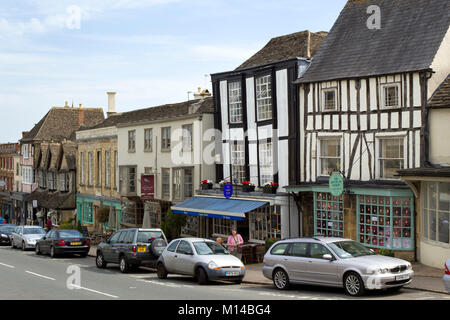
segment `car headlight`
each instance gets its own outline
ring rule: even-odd
[[[208,264],[208,268],[211,269],[217,270],[222,268],[220,267],[213,261],[212,261]]]
[[[389,272],[389,269],[387,268],[375,268],[372,273],[373,274],[384,274]]]
[[[1,237],[4,238],[8,238],[8,236],[4,234],[1,234]]]

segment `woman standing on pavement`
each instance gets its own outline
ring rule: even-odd
[[[237,231],[233,229],[231,234],[228,238],[227,245],[230,252],[233,255],[240,259],[242,259],[242,246],[244,242],[242,237],[241,235],[237,233]]]

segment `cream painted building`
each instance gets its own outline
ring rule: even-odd
[[[123,211],[122,224],[127,226],[142,225],[144,221],[144,211],[148,212],[151,226],[158,227],[164,218],[164,214],[172,204],[180,202],[193,196],[195,190],[199,190],[202,179],[215,180],[214,143],[214,121],[213,114],[214,108],[212,98],[207,98],[200,100],[193,100],[175,104],[171,104],[133,111],[123,114],[121,121],[117,126],[118,144],[119,192],[122,197]],[[146,185],[141,184],[145,179]]]

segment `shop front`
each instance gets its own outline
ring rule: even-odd
[[[9,192],[0,192],[0,209],[1,217],[9,216],[10,222],[12,218],[13,220],[13,212],[12,201],[11,201]]]
[[[102,197],[86,194],[77,194],[76,205],[77,209],[77,219],[81,224],[83,226],[87,227],[89,232],[108,232],[110,233],[120,229],[120,224],[122,220],[122,206],[120,200],[116,199]]]
[[[437,268],[442,268],[445,262],[450,256],[450,168],[446,167],[437,167],[433,168],[420,168],[398,171],[401,177],[411,188],[414,192],[417,205],[417,223],[418,227],[416,232],[417,236],[417,259],[422,263],[429,266]]]
[[[400,187],[394,188],[387,186],[368,187],[354,186],[347,186],[341,194],[332,194],[328,185],[307,185],[285,188],[289,191],[297,194],[303,215],[302,226],[302,236],[320,236],[349,238],[359,242],[370,248],[392,253],[394,255],[411,261],[414,260],[415,241],[414,237],[415,233],[414,198],[413,194],[408,187]]]

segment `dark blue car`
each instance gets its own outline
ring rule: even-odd
[[[11,243],[10,237],[12,233],[17,226],[12,224],[3,224],[1,225],[0,226],[0,245],[10,245]]]

